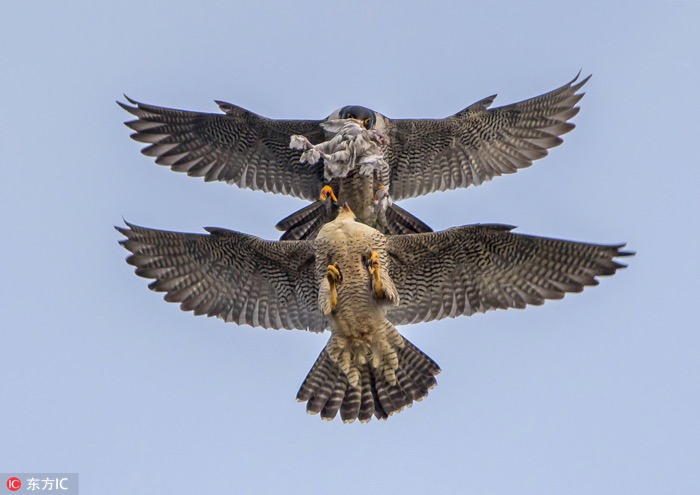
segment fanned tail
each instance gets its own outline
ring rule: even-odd
[[[391,204],[387,209],[386,214],[387,225],[384,233],[388,235],[395,235],[419,233],[433,232],[433,229],[416,217],[404,209],[395,204]]]
[[[335,219],[338,211],[338,206],[329,202],[327,203],[321,200],[317,200],[305,207],[291,214],[280,221],[275,226],[276,229],[284,232],[279,240],[296,240],[313,239],[324,224]]]
[[[357,386],[351,386],[348,377],[328,352],[328,346],[323,349],[301,386],[297,396],[298,401],[307,401],[307,412],[311,414],[320,414],[323,420],[333,420],[339,412],[343,422],[352,422],[358,419],[363,423],[370,421],[373,415],[379,419],[385,419],[427,396],[429,391],[437,385],[435,377],[440,371],[439,366],[429,357],[406,339],[402,337],[402,344],[395,347],[398,363],[394,371],[395,379],[391,384],[382,366],[373,367],[371,356],[365,356],[363,364],[356,364],[359,374]]]
[[[302,240],[315,238],[324,224],[335,219],[337,215],[339,207],[334,203],[318,200],[284,218],[276,224],[275,228],[284,232],[279,240]],[[428,225],[399,206],[392,204],[386,209],[386,223],[385,234],[394,235],[420,233],[433,231]]]

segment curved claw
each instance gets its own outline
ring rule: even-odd
[[[379,258],[377,252],[372,250],[370,250],[366,253],[364,262],[366,267],[372,275],[379,268]]]
[[[336,286],[342,282],[342,274],[336,262],[327,266],[327,271],[326,276],[329,283],[330,289],[330,311],[332,311],[336,308],[338,299],[337,294],[337,290]]]
[[[327,269],[327,273],[326,275],[330,283],[335,284],[342,282],[343,277],[341,272],[336,262],[328,265]]]
[[[366,258],[365,265],[372,276],[372,284],[376,297],[383,300],[386,296],[380,276],[380,260],[377,252],[371,249]]]
[[[321,189],[319,197],[324,202],[330,197],[333,203],[337,203],[337,198],[333,190],[330,186],[326,185]]]

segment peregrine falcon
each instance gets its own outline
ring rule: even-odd
[[[337,211],[332,205],[319,199],[322,188],[329,184],[337,193],[340,204],[348,203],[361,221],[388,234],[430,232],[430,227],[395,204],[387,204],[385,225],[378,222],[372,209],[380,184],[389,190],[383,193],[395,201],[439,191],[478,185],[500,175],[513,173],[547,155],[549,149],[562,143],[560,136],[572,130],[575,125],[569,121],[580,111],[576,105],[584,94],[578,92],[591,76],[580,80],[578,75],[572,81],[543,95],[505,106],[489,109],[496,95],[482,99],[449,117],[441,119],[391,119],[373,110],[359,106],[345,106],[333,112],[324,120],[279,120],[266,118],[230,103],[216,101],[223,114],[203,113],[166,108],[140,103],[126,97],[130,104],[118,103],[138,119],[126,123],[134,132],[131,136],[134,140],[149,144],[142,151],[145,155],[155,157],[157,163],[208,181],[225,181],[243,188],[290,195],[309,200],[312,204],[282,220],[276,227],[284,232],[283,239],[313,238],[324,223],[334,219]],[[357,171],[326,181],[323,164],[300,163],[301,151],[289,147],[291,135],[305,136],[313,146],[331,138],[335,133],[324,129],[322,124],[339,119],[358,119],[366,129],[379,131],[388,140],[383,156],[389,168],[386,184],[377,183],[373,174],[363,175]]]
[[[207,234],[188,234],[148,229],[127,223],[127,228],[116,228],[127,238],[119,242],[131,253],[126,262],[136,267],[136,275],[155,280],[148,287],[165,294],[165,301],[179,303],[181,309],[243,325],[275,329],[330,330],[331,336],[300,388],[296,399],[307,402],[307,411],[330,421],[339,413],[343,421],[382,419],[425,397],[436,384],[439,365],[396,331],[396,325],[424,322],[501,309],[540,305],[547,299],[562,299],[567,292],[581,292],[585,286],[598,284],[596,277],[613,274],[624,266],[614,259],[634,253],[622,250],[624,244],[597,245],[511,233],[511,226],[493,224],[469,225],[438,232],[388,236],[356,220],[346,205],[336,219],[324,225],[314,240],[274,242],[222,228],[206,228]]]

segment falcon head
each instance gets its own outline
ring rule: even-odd
[[[346,106],[339,110],[339,118],[344,119],[350,118],[360,120],[364,128],[368,129],[372,129],[376,123],[376,115],[374,111],[365,107],[354,105]]]
[[[326,121],[337,119],[356,119],[360,121],[365,129],[376,129],[380,132],[384,132],[386,127],[386,118],[381,114],[363,106],[355,105],[349,105],[336,110],[327,117]]]

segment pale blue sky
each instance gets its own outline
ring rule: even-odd
[[[130,1],[107,7],[97,2],[7,2],[0,20],[1,177],[3,309],[0,313],[0,472],[79,472],[83,494],[362,492],[501,494],[686,494],[700,491],[699,329],[693,310],[700,270],[697,256],[700,172],[697,162],[700,2],[527,2],[344,2],[192,2],[179,5]],[[543,306],[407,327],[400,330],[442,366],[439,384],[424,401],[384,422],[346,425],[309,416],[293,397],[328,335],[252,329],[184,313],[147,289],[147,281],[134,276],[112,226],[126,220],[151,227],[196,232],[211,224],[276,239],[275,222],[305,204],[299,200],[210,183],[174,173],[141,155],[122,122],[130,117],[114,103],[123,94],[156,105],[215,112],[214,99],[226,100],[273,118],[321,118],[345,104],[364,104],[392,117],[445,117],[494,92],[497,106],[538,95],[568,81],[580,70],[592,74],[574,130],[549,156],[531,168],[473,189],[434,194],[400,204],[436,229],[477,222],[501,222],[519,226],[520,232],[595,242],[625,242],[638,253],[627,269],[586,291]]]

